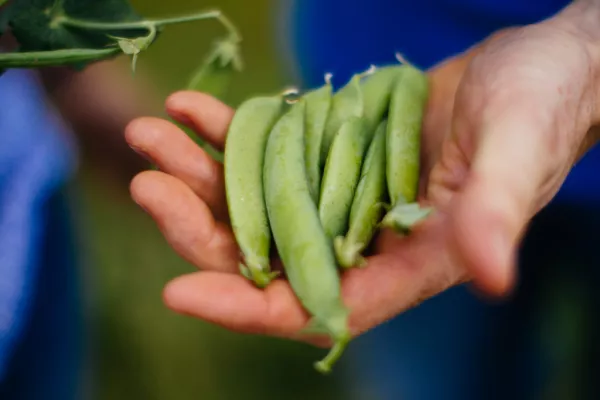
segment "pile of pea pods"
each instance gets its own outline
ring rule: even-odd
[[[334,92],[330,75],[326,75],[324,85],[301,94],[294,90],[268,96],[259,96],[248,99],[238,108],[230,125],[225,147],[224,161],[226,194],[233,231],[242,255],[241,273],[262,289],[280,274],[271,267],[272,245],[280,257],[285,275],[299,301],[312,318],[305,332],[324,334],[331,338],[333,346],[325,358],[314,365],[319,372],[329,373],[351,339],[348,323],[349,310],[341,297],[341,275],[345,269],[369,267],[366,253],[378,230],[386,226],[403,235],[410,234],[411,227],[428,216],[432,209],[421,207],[416,201],[419,175],[421,128],[429,90],[427,74],[406,62],[369,69],[356,75]]]

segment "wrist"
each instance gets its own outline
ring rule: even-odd
[[[579,158],[600,141],[600,23],[600,0],[575,0],[547,23],[552,24],[559,29],[573,37],[579,44],[587,49],[588,59],[590,66],[592,80],[589,84],[592,89],[593,94],[592,116],[589,128],[580,146],[577,156]]]
[[[600,0],[574,0],[570,5],[565,8],[553,18],[551,18],[548,22],[555,24],[560,28],[591,45],[600,46],[600,24],[597,22],[600,21]]]
[[[587,50],[591,67],[595,71],[595,75],[600,79],[600,23],[600,0],[574,0],[570,5],[566,7],[554,17],[546,21],[548,24],[552,25],[557,29],[570,36],[580,46],[584,46]],[[597,84],[600,80],[596,80]]]

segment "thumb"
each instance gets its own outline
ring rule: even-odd
[[[532,216],[536,212],[547,183],[553,180],[550,172],[549,149],[545,145],[551,132],[546,129],[528,113],[516,107],[510,107],[483,125],[475,128],[469,135],[476,143],[468,175],[459,193],[454,196],[451,206],[451,250],[456,260],[466,267],[476,285],[486,293],[496,295],[506,294],[514,284],[516,272],[516,252],[523,232]]]

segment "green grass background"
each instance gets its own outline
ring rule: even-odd
[[[194,319],[177,315],[166,309],[161,300],[161,291],[167,280],[184,273],[195,271],[194,267],[181,260],[168,246],[151,220],[131,201],[126,185],[117,183],[96,165],[89,165],[84,158],[77,182],[81,201],[87,249],[86,275],[90,278],[93,301],[94,364],[97,369],[93,389],[99,399],[189,400],[276,399],[342,399],[341,371],[329,377],[321,377],[312,368],[312,362],[324,355],[323,350],[282,340],[235,334]],[[215,7],[221,8],[242,31],[245,71],[235,78],[233,89],[227,102],[234,105],[251,94],[278,89],[286,82],[273,45],[273,8],[268,0],[239,1],[233,0],[206,1],[174,0],[167,2],[135,0],[133,4],[138,11],[147,16],[162,16]],[[149,69],[161,96],[183,87],[190,74],[203,59],[212,40],[223,33],[222,27],[213,20],[169,27],[150,50],[141,56],[139,64]]]

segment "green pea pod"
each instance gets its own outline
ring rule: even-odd
[[[364,102],[364,110],[363,115],[365,118],[369,131],[375,132],[386,113],[389,107],[392,91],[397,78],[399,77],[404,66],[400,65],[393,65],[377,68],[371,75],[366,78],[362,84],[362,90]]]
[[[341,297],[341,286],[334,254],[332,246],[321,225],[317,208],[312,198],[306,172],[304,160],[304,123],[305,103],[301,98],[295,105],[280,118],[270,134],[266,151],[264,169],[264,183],[266,203],[273,236],[289,282],[297,298],[312,317],[310,327],[304,331],[322,332],[330,336],[334,343],[333,347],[324,359],[315,364],[315,368],[322,373],[328,373],[351,339],[348,324],[349,311],[345,306]]]
[[[236,112],[231,122],[225,144],[224,169],[226,195],[232,228],[244,260],[244,264],[240,265],[241,272],[259,287],[265,287],[276,275],[270,272],[270,252],[271,236],[263,189],[263,166],[265,150],[270,131],[282,112],[284,103],[283,96],[254,97],[243,103]]]
[[[408,203],[406,204],[399,204],[392,208],[385,216],[381,224],[382,227],[390,228],[399,233],[406,235],[410,234],[413,228],[428,217],[433,212],[433,208],[429,207],[422,207],[417,203]]]
[[[420,148],[422,124],[428,96],[428,80],[426,74],[412,66],[405,64],[394,86],[389,107],[386,144],[386,170],[388,191],[392,206],[401,203],[410,203],[415,201],[417,193],[420,168]]]
[[[330,75],[327,75],[325,85],[304,95],[306,107],[305,125],[306,129],[305,134],[305,161],[308,179],[311,192],[314,202],[318,202],[320,192],[321,172],[320,163],[321,147],[325,126],[331,105],[332,91],[332,86],[330,80]]]
[[[345,86],[335,93],[332,99],[331,108],[327,120],[323,136],[321,148],[320,167],[324,166],[331,146],[343,123],[350,117],[360,117],[363,113],[363,101],[361,85],[361,79],[365,76],[365,72],[360,74],[355,74]]]
[[[362,168],[361,177],[353,201],[349,221],[349,230],[345,237],[340,236],[336,237],[334,244],[337,260],[341,267],[348,268],[356,266],[361,267],[365,265],[365,261],[361,255],[362,251],[369,245],[376,231],[383,215],[385,201],[387,196],[386,187],[385,169],[386,135],[387,121],[383,120],[379,125],[373,140],[370,145]]]
[[[326,163],[323,178],[319,203],[319,213],[322,224],[326,233],[332,240],[336,237],[346,233],[351,206],[359,180],[364,156],[370,143],[369,137],[366,133],[366,123],[362,117],[350,117],[341,127],[332,144]]]

